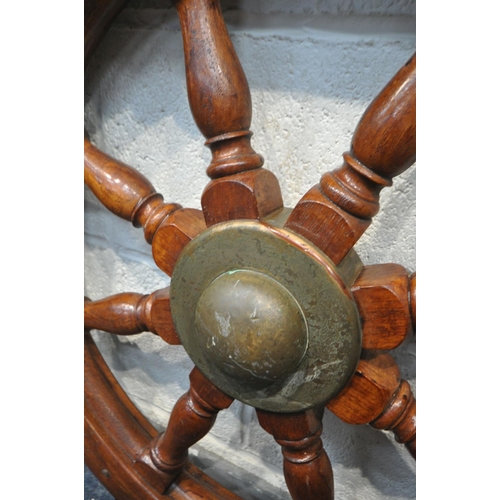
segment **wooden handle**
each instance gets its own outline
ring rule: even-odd
[[[370,224],[372,217],[379,211],[379,195],[382,188],[392,185],[392,178],[402,173],[415,162],[416,150],[416,54],[397,73],[373,101],[362,117],[354,133],[350,152],[344,154],[344,164],[339,168],[322,176],[320,184],[313,187],[299,202],[288,219],[286,226],[311,240],[338,265]]]
[[[176,4],[183,36],[188,96],[192,113],[198,127],[206,139],[205,143],[212,151],[212,159],[206,173],[212,180],[205,189],[202,198],[202,207],[207,226],[234,219],[261,219],[282,207],[283,203],[278,181],[272,173],[262,167],[264,159],[253,150],[250,139],[252,135],[250,131],[252,112],[251,97],[247,80],[226,28],[218,0],[179,0]]]
[[[347,423],[354,424],[369,424],[378,429],[389,429],[393,431],[398,441],[405,444],[414,458],[416,458],[416,402],[408,382],[401,379],[399,369],[395,361],[389,354],[375,351],[366,351],[359,363],[353,376],[344,389],[327,404],[327,408]]]
[[[273,436],[282,449],[284,459],[283,464],[284,475],[292,500],[302,500],[315,499],[334,500],[334,487],[332,466],[323,446],[320,438],[322,431],[322,425],[321,421],[323,410],[314,409],[290,414],[280,414],[257,410],[257,414],[261,427]]]
[[[137,471],[145,477],[149,477],[151,473],[149,469],[162,472],[164,481],[159,492],[163,493],[179,474],[186,463],[189,448],[207,434],[215,422],[218,412],[229,407],[234,399],[225,394],[207,380],[196,367],[190,375],[190,390],[178,400],[172,411],[168,425],[164,433],[157,436],[148,448],[143,451],[134,465]]]
[[[177,345],[181,343],[175,331],[170,309],[170,301],[169,288],[156,291],[149,295],[143,295],[136,293],[121,293],[96,301],[85,301],[84,310],[84,329],[97,329],[119,335],[132,335],[147,331],[157,334],[170,344]]]
[[[136,227],[143,227],[146,240],[151,243],[157,229],[163,220],[176,209],[181,208],[179,204],[163,204],[163,196],[158,194],[148,179],[135,169],[109,156],[98,149],[85,137],[84,142],[85,153],[84,160],[85,183],[92,191],[103,205],[114,214],[131,222]]]
[[[264,159],[254,151],[249,143],[252,134],[249,130],[252,116],[251,99],[248,83],[226,28],[218,0],[179,0],[176,5],[181,25],[184,47],[188,96],[192,113],[198,127],[207,140],[206,144],[210,147],[213,157],[207,172],[211,179],[261,167]]]
[[[380,349],[387,350],[396,348],[404,341],[411,330],[411,317],[409,303],[410,284],[407,270],[402,266],[395,264],[378,264],[364,267],[352,286],[351,291],[356,302],[362,323],[362,348],[367,349]]]

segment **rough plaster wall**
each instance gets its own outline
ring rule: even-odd
[[[233,0],[223,3],[229,30],[249,82],[253,101],[253,146],[266,160],[265,166],[278,176],[286,206],[294,206],[309,187],[318,182],[321,174],[339,165],[361,114],[374,96],[415,50],[415,2],[390,0],[266,1]],[[123,12],[99,48],[86,76],[85,123],[93,142],[103,150],[142,171],[165,198],[187,207],[200,208],[200,195],[208,180],[204,172],[211,156],[191,116],[186,96],[181,36],[176,15],[167,2],[136,0]],[[415,497],[415,463],[389,433],[345,424],[329,412],[325,412],[323,442],[333,466],[337,499],[406,499]],[[156,268],[141,230],[105,211],[89,190],[85,192],[85,294],[94,299],[125,291],[148,293],[168,285],[170,279]],[[193,365],[180,346],[169,346],[149,333],[133,338],[119,338],[96,332],[95,337],[116,376],[139,407],[159,429],[164,427],[173,404],[188,388],[187,376]],[[258,425],[253,409],[235,401],[229,410],[221,413],[213,430],[198,446],[197,454],[209,449],[254,472],[270,485],[267,490],[270,498],[288,498],[281,472],[281,450]],[[355,248],[365,263],[397,262],[412,272],[416,268],[415,241],[416,179],[414,166],[395,181],[392,188],[381,193],[381,211]],[[403,374],[415,388],[415,343],[412,338],[394,352]],[[263,498],[256,485],[247,498]]]

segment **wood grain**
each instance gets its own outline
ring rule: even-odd
[[[247,80],[226,28],[218,0],[179,0],[176,4],[181,26],[184,48],[188,98],[194,119],[212,153],[212,160],[206,171],[211,180],[202,196],[202,205],[207,226],[235,218],[260,219],[281,208],[283,204],[279,184],[274,174],[262,168],[264,160],[251,146],[251,131],[252,103]]]
[[[407,270],[402,266],[395,264],[378,264],[365,267],[351,288],[362,322],[362,347],[366,349],[382,349],[387,350],[394,349],[400,345],[411,331],[411,319],[408,296],[409,292],[409,280]]]
[[[159,336],[168,343],[174,345],[182,344],[176,333],[171,313],[169,288],[164,288],[147,295],[135,293],[121,293],[96,301],[85,301],[84,312],[84,324],[86,329],[96,329],[119,335],[133,335],[148,331]]]
[[[292,212],[285,226],[309,239],[331,258],[335,264],[339,264],[367,228],[380,208],[378,202],[381,189],[392,185],[392,178],[402,173],[416,161],[416,55],[414,55],[397,73],[372,102],[363,115],[354,133],[350,152],[344,154],[344,164],[339,168],[322,176],[320,184],[316,185],[302,197]]]
[[[389,429],[393,431],[398,441],[407,444],[408,449],[414,458],[416,457],[416,403],[408,383],[400,378],[399,368],[393,358],[388,354],[381,351],[365,351],[364,356],[359,362],[354,375],[344,389],[327,404],[327,408],[344,421],[348,423],[357,425],[369,423],[377,429]]]
[[[316,409],[290,414],[279,414],[257,410],[257,415],[261,427],[273,436],[282,449],[284,460],[283,464],[284,476],[292,499],[297,500],[320,499],[333,500],[334,494],[333,473],[330,461],[324,449],[320,438],[322,431],[322,409]]]

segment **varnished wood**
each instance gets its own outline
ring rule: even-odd
[[[177,203],[163,203],[163,196],[157,192],[147,178],[135,169],[115,159],[96,148],[88,139],[84,137],[84,163],[85,183],[92,191],[103,205],[114,214],[130,222],[136,227],[143,227],[147,243],[152,243],[156,231],[162,222],[175,210],[181,208]]]
[[[369,423],[377,429],[389,429],[393,431],[398,441],[406,444],[411,454],[416,458],[416,403],[408,383],[400,378],[399,368],[394,360],[389,354],[375,351],[366,351],[359,363],[353,376],[344,389],[327,404],[327,408],[347,423],[359,425]]]
[[[383,349],[387,350],[396,348],[403,342],[411,330],[411,319],[408,296],[409,292],[409,284],[408,273],[404,267],[396,264],[378,264],[365,267],[351,288],[362,322],[363,335],[362,340],[362,346],[366,349]]]
[[[158,267],[170,276],[184,247],[208,226],[234,219],[262,219],[284,207],[276,176],[262,167],[264,159],[251,148],[251,99],[246,78],[223,21],[218,0],[176,0],[184,44],[188,95],[192,114],[213,155],[207,173],[211,179],[201,198],[203,212],[163,201],[150,182],[136,170],[102,152],[85,139],[85,181],[106,208],[144,230],[146,240],[152,244],[152,253]],[[165,432],[158,434],[124,394],[99,356],[90,336],[86,333],[85,404],[86,463],[117,498],[190,498],[232,500],[237,498],[188,463],[188,449],[210,431],[219,412],[229,407],[233,399],[212,384],[195,367],[190,376],[190,389],[176,404]],[[372,221],[379,208],[378,199],[381,189],[392,184],[391,179],[413,165],[415,158],[415,114],[416,60],[415,55],[376,97],[358,124],[349,153],[345,153],[343,166],[326,174],[297,204],[285,226],[312,241],[338,265]],[[409,384],[400,378],[399,370],[391,355],[366,349],[349,384],[326,407],[350,424],[368,424],[377,429],[389,429],[416,456],[416,403]],[[416,324],[416,275],[409,277],[400,265],[367,266],[351,287],[363,325],[363,348],[368,349],[393,349],[405,339],[411,323]],[[292,414],[277,414],[257,410],[260,425],[274,437],[283,450],[285,478],[293,500],[333,499],[333,470],[321,443],[322,407]],[[168,288],[148,295],[121,294],[85,304],[85,326],[128,336],[148,329],[173,344],[179,343],[171,318]],[[123,2],[115,0],[92,0],[86,5],[85,46],[86,61]]]
[[[411,316],[414,332],[416,332],[416,303],[417,299],[416,282],[416,272],[413,272],[410,278],[410,296],[409,294]]]
[[[96,301],[85,301],[84,314],[84,324],[86,329],[96,329],[120,335],[132,335],[147,331],[158,335],[169,344],[180,345],[181,343],[176,333],[171,314],[169,288],[165,288],[146,295],[135,293],[121,293]]]
[[[297,500],[319,499],[330,500],[334,498],[333,472],[330,461],[324,449],[320,438],[322,431],[322,409],[316,409],[292,414],[282,414],[266,412],[262,410],[257,410],[257,414],[261,427],[273,436],[282,449],[284,460],[283,464],[284,476],[292,499]]]
[[[281,208],[283,204],[279,184],[274,174],[261,168],[264,162],[263,158],[253,150],[250,140],[252,134],[250,130],[252,112],[250,92],[246,78],[226,28],[218,0],[177,0],[176,5],[181,25],[184,47],[188,98],[194,119],[212,153],[212,160],[207,170],[208,176],[214,180],[208,184],[202,196],[202,205],[207,226],[235,218],[260,219]]]
[[[132,464],[136,458],[158,433],[142,414],[138,410],[120,386],[110,371],[90,335],[86,332],[85,337],[84,379],[85,391],[84,403],[85,409],[84,421],[85,425],[85,462],[95,475],[117,500],[158,500],[168,498],[174,500],[193,498],[201,500],[240,500],[240,498],[227,490],[214,481],[188,461],[181,474],[164,495],[160,495],[153,487],[134,471]]]
[[[179,209],[172,213],[158,229],[155,236],[155,243],[153,246],[153,255],[155,262],[160,269],[170,276],[171,276],[178,258],[184,247],[207,227],[201,210],[193,209]],[[162,242],[157,245],[156,242]]]
[[[285,226],[301,234],[317,245],[323,251],[338,265],[367,228],[379,208],[378,200],[381,189],[392,184],[392,178],[402,173],[415,162],[416,148],[415,134],[416,122],[416,54],[400,70],[372,102],[362,117],[354,133],[350,152],[344,154],[344,164],[339,168],[322,176],[321,182],[304,195],[292,212]]]
[[[160,494],[166,490],[179,474],[186,463],[189,448],[207,434],[215,422],[218,412],[229,407],[234,400],[208,381],[195,367],[190,375],[190,390],[179,399],[172,411],[166,431],[157,437],[141,454],[133,467],[149,481],[153,470],[154,486]]]

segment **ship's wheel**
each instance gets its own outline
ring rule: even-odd
[[[202,210],[184,208],[175,203],[166,203],[141,173],[99,150],[85,137],[85,183],[108,210],[142,228],[158,268],[172,278],[170,287],[149,294],[123,293],[99,300],[85,299],[85,462],[114,496],[120,499],[179,498],[238,499],[188,461],[188,449],[209,433],[219,412],[228,409],[235,399],[254,408],[260,425],[282,447],[284,476],[292,499],[332,499],[335,493],[332,466],[321,442],[322,420],[325,409],[351,425],[369,424],[376,429],[391,430],[412,456],[416,455],[416,404],[409,383],[401,379],[399,369],[389,351],[399,346],[416,327],[416,274],[397,264],[364,265],[353,248],[378,211],[379,192],[415,162],[416,55],[411,58],[379,93],[360,120],[341,167],[325,174],[292,209],[284,207],[278,180],[251,146],[251,104],[248,84],[228,34],[217,0],[180,0],[175,3],[181,25],[184,46],[188,95],[192,114],[213,155],[207,173],[210,179],[201,198]],[[91,328],[119,335],[134,335],[148,331],[185,350],[194,363],[188,392],[177,401],[165,431],[159,434],[141,414],[115,380],[90,335]],[[85,1],[85,51],[86,62],[124,2],[120,0]]]

